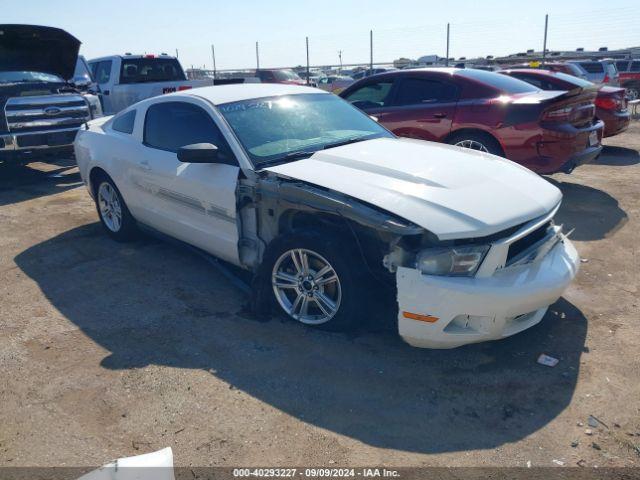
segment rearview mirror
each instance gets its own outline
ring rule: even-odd
[[[210,143],[198,143],[196,144],[187,145],[178,149],[177,156],[178,160],[185,163],[216,163],[218,159],[218,150],[217,146]]]

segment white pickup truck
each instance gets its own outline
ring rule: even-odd
[[[157,55],[136,55],[126,54],[98,58],[88,61],[93,75],[99,87],[103,110],[107,114],[114,114],[133,104],[145,99],[164,94],[205,86],[213,85],[213,80],[188,80],[177,58],[165,54]]]

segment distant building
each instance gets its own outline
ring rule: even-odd
[[[407,58],[403,57],[393,61],[393,66],[396,68],[400,69],[408,66],[416,64],[416,60],[414,60]]]

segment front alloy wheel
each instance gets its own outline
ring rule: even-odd
[[[272,270],[271,279],[272,286],[276,299],[285,312],[293,318],[305,324],[312,325],[319,325],[329,322],[336,314],[340,307],[342,299],[342,288],[340,280],[333,266],[321,255],[309,249],[298,248],[285,251],[275,262]]]

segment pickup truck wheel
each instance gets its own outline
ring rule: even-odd
[[[356,325],[360,312],[364,310],[362,303],[362,293],[366,280],[363,273],[364,267],[355,260],[360,258],[359,252],[350,252],[347,239],[342,239],[333,233],[321,232],[310,232],[292,233],[274,240],[265,258],[268,275],[275,302],[288,317],[307,325],[322,329],[336,331],[347,330]]]
[[[458,134],[454,134],[448,141],[449,144],[461,147],[493,154],[500,156],[504,156],[502,149],[497,141],[492,137],[487,134],[473,132],[465,133],[463,132]]]
[[[97,211],[101,222],[107,233],[114,239],[118,241],[127,241],[133,238],[136,231],[136,223],[129,211],[119,191],[111,179],[105,176],[99,179],[95,188],[95,195]]]

